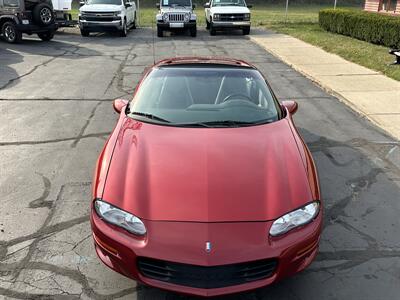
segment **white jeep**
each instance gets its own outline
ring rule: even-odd
[[[157,36],[162,37],[164,31],[181,30],[189,30],[192,37],[195,37],[197,34],[196,19],[197,19],[196,15],[193,11],[195,7],[191,0],[161,0],[160,3],[157,3],[157,7],[159,11],[156,16],[157,26]]]
[[[136,4],[130,0],[87,0],[80,9],[79,16],[79,25],[82,36],[89,36],[90,32],[119,31],[121,36],[126,37],[129,28],[136,28],[136,16],[137,18]]]
[[[227,28],[234,29],[241,29],[244,35],[248,35],[250,31],[251,24],[250,19],[251,14],[249,8],[251,8],[251,5],[246,5],[245,0],[212,0],[204,5],[205,11],[206,23],[207,29],[209,29],[211,35],[215,35],[217,30],[222,30]]]

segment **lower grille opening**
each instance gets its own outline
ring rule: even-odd
[[[153,279],[174,284],[191,287],[208,289],[225,287],[242,284],[264,279],[272,276],[277,268],[277,259],[268,259],[242,263],[209,267],[193,265],[171,262],[149,258],[140,257],[137,262],[140,273],[144,276]]]

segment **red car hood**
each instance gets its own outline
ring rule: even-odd
[[[233,221],[263,221],[275,219],[292,210],[299,207],[312,200],[307,175],[287,119],[265,125],[236,128],[186,128],[152,125],[125,118],[118,136],[111,162],[103,195],[104,200],[141,218],[149,220],[214,222]]]

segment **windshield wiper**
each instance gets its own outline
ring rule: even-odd
[[[260,120],[251,122],[243,121],[227,120],[207,121],[203,122],[187,123],[177,124],[177,126],[188,127],[206,127],[210,128],[221,127],[234,127],[249,126],[262,124],[266,124],[271,122],[271,120],[265,119],[264,120]]]
[[[141,116],[146,118],[162,122],[169,123],[171,122],[167,120],[157,116],[149,113],[137,112],[130,112],[130,114],[135,115]]]

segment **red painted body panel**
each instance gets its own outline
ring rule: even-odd
[[[287,119],[265,125],[236,128],[184,128],[156,125],[140,122],[129,118],[121,119],[121,130],[118,136],[103,196],[104,200],[143,219],[152,220],[212,222],[233,221],[263,221],[276,219],[289,211],[313,200],[308,184],[308,179]]]
[[[254,289],[270,284],[304,269],[311,263],[317,253],[322,224],[322,208],[316,219],[279,237],[274,238],[268,235],[273,220],[314,200],[321,200],[317,173],[311,154],[295,128],[290,113],[285,109],[285,118],[274,123],[256,126],[235,128],[183,128],[157,125],[136,121],[126,116],[123,108],[118,122],[99,158],[93,182],[93,199],[100,198],[141,218],[147,228],[147,235],[140,238],[116,226],[108,224],[99,218],[92,208],[91,221],[96,251],[99,257],[107,266],[131,278],[153,286],[182,293],[204,296],[214,296]],[[278,259],[278,267],[275,273],[269,278],[239,285],[213,289],[202,289],[176,285],[144,277],[137,271],[136,260],[139,256],[203,266],[213,266],[274,258]],[[207,63],[207,59],[189,58],[168,59],[154,65],[190,63]],[[253,67],[245,62],[228,59],[219,62],[226,64]],[[212,241],[213,247],[211,254],[205,251],[205,241]]]

